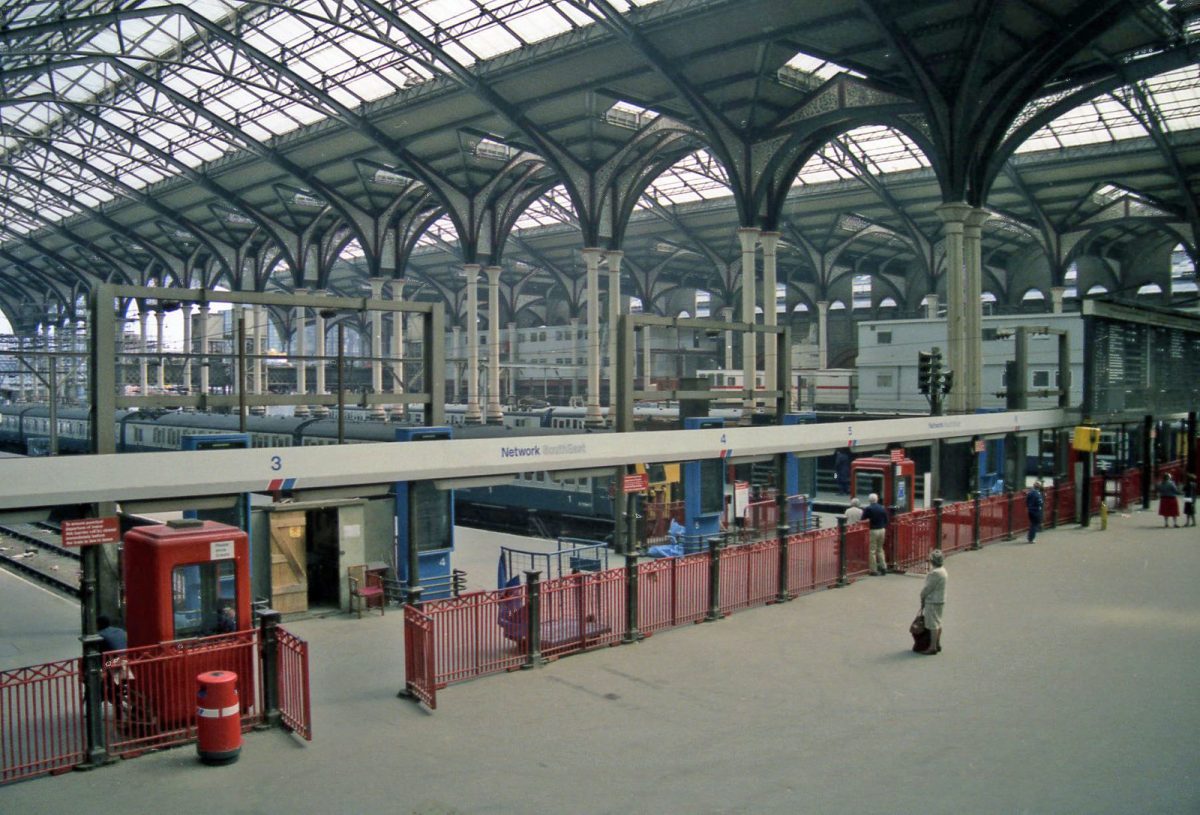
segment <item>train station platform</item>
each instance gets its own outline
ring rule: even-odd
[[[223,813],[389,813],[443,815],[458,813],[1055,813],[1200,813],[1200,529],[1164,529],[1152,511],[1111,516],[1108,531],[1067,527],[1045,532],[1036,543],[1001,542],[950,557],[943,654],[929,658],[911,653],[907,626],[918,609],[921,577],[889,574],[741,613],[714,623],[663,632],[643,641],[445,688],[434,713],[395,696],[403,681],[402,615],[330,616],[285,624],[311,644],[314,741],[306,744],[278,730],[247,734],[240,761],[224,768],[201,765],[192,746],[149,754],[90,772],[75,772],[0,787],[0,811],[24,815],[168,811],[175,815]],[[6,575],[0,578],[0,668],[73,656],[78,613],[73,605]],[[460,542],[461,559],[494,563],[486,542]]]

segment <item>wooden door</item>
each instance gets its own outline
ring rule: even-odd
[[[271,576],[272,608],[282,613],[302,612],[308,610],[308,589],[306,543],[306,515],[304,511],[276,512],[270,514]]]

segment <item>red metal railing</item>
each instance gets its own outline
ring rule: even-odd
[[[527,587],[522,585],[493,591],[481,591],[424,603],[420,608],[431,618],[433,667],[431,677],[436,687],[492,673],[518,668],[527,661],[529,645],[527,637]]]
[[[980,500],[979,514],[980,544],[990,543],[1007,538],[1009,531],[1009,510],[1010,500],[1007,494],[989,496]]]
[[[493,592],[479,592],[406,608],[406,687],[413,696],[436,708],[436,690],[451,683],[528,664],[532,656],[529,636],[531,594],[526,584]],[[711,613],[725,614],[774,602],[781,590],[779,541],[771,539],[718,549],[719,593],[715,607],[710,593],[713,565],[709,551],[636,564],[638,632],[645,635],[707,619]],[[539,591],[540,655],[555,658],[627,639],[627,576],[623,567],[602,572],[574,574],[542,583]],[[788,535],[786,591],[792,596],[838,583],[843,570],[848,579],[868,571],[869,528],[865,522],[844,529],[844,547],[839,528],[829,528]],[[889,528],[888,554],[890,565],[903,571],[926,571],[930,552],[938,547],[949,553],[970,548],[975,537],[976,503],[966,500],[941,507],[941,537],[937,536],[937,510],[919,510],[898,517]],[[1028,516],[1023,495],[996,495],[979,501],[979,541],[991,542],[1027,528]],[[1068,483],[1047,489],[1047,500],[1070,506],[1074,487]],[[1059,520],[1068,520],[1074,515],[1060,510]]]
[[[709,608],[709,554],[698,553],[680,558],[669,558],[638,564],[638,629],[647,636],[663,629],[703,620]]]
[[[838,531],[835,527],[789,536],[788,592],[793,596],[834,585],[839,580]],[[848,527],[847,537],[866,529],[865,522]]]
[[[147,750],[186,743],[195,739],[195,716],[198,687],[196,681],[197,674],[215,670],[232,671],[238,675],[237,686],[241,708],[241,722],[243,731],[262,721],[261,694],[256,691],[260,684],[257,629],[205,638],[165,643],[105,654],[104,701],[106,706],[105,729],[108,751],[115,756],[134,754]]]
[[[1141,481],[1142,473],[1140,468],[1129,468],[1120,476],[1119,485],[1118,508],[1123,509],[1141,500]]]
[[[86,739],[83,710],[82,659],[72,659],[0,672],[0,784],[68,769],[82,762],[86,753]]]
[[[972,544],[974,532],[974,512],[973,501],[964,501],[942,506],[942,536],[939,547],[945,553],[968,550]]]
[[[1053,519],[1055,523],[1071,523],[1075,518],[1075,483],[1067,481],[1047,488],[1045,498],[1044,519],[1048,523]]]
[[[623,567],[602,572],[573,574],[542,583],[540,614],[540,646],[543,657],[552,659],[604,645],[619,643],[625,633],[625,573]]]
[[[738,610],[766,604],[775,600],[779,592],[779,542],[774,540],[727,548],[720,551],[719,574],[720,591],[719,610],[726,615]]]
[[[405,674],[406,683],[405,688],[408,693],[431,708],[436,709],[436,695],[433,623],[432,617],[422,612],[418,606],[406,605],[404,609]]]
[[[308,741],[312,741],[312,725],[308,654],[308,643],[283,629],[276,627],[278,678],[278,695],[281,718],[285,725]]]
[[[921,509],[900,516],[893,525],[893,533],[892,566],[903,571],[919,571],[926,567],[929,554],[934,548],[934,539],[936,535],[936,517],[934,509]]]

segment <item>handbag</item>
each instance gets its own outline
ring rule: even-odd
[[[910,626],[910,632],[914,641],[912,651],[924,651],[928,650],[931,639],[930,633],[926,627],[923,613],[917,615]]]

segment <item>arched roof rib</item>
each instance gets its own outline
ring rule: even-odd
[[[461,235],[443,235],[442,242],[482,242],[494,263],[511,228],[548,263],[570,274],[578,268],[577,249],[605,234],[638,266],[694,280],[694,263],[681,255],[664,266],[654,248],[668,227],[643,215],[650,205],[678,210],[703,245],[726,246],[737,223],[784,218],[804,235],[855,212],[910,240],[876,237],[846,249],[849,268],[885,267],[897,251],[930,263],[942,229],[932,209],[949,195],[987,197],[987,204],[1029,224],[1083,210],[1082,168],[1179,214],[1190,252],[1197,251],[1195,4],[1134,0],[1068,0],[1046,3],[838,0],[815,4],[778,0],[486,0],[267,4],[198,0],[185,6],[117,2],[98,14],[94,3],[63,3],[17,2],[0,11],[0,99],[6,114],[0,138],[1,275],[94,275],[85,253],[123,277],[155,277],[224,265],[232,281],[264,279],[263,258],[283,254],[295,286],[341,285],[317,259],[333,245],[352,245],[365,256],[367,275],[405,262],[416,274],[444,275],[450,258],[430,248],[435,200],[454,215]],[[1039,170],[1060,180],[1015,192],[991,157],[1016,150],[1008,165],[1022,168],[1021,143],[1039,147],[1048,139],[1065,148]],[[1107,168],[1076,146],[1079,132],[1100,133],[1128,166]],[[810,156],[848,187],[837,191],[785,168]],[[503,166],[525,152],[544,169],[504,181]],[[1016,254],[1013,234],[990,238],[992,258]],[[426,188],[414,215],[388,200]],[[728,185],[734,197],[709,207],[686,203],[715,197]],[[1145,150],[1134,133],[1148,133],[1158,152]],[[775,202],[763,209],[755,201],[770,188]]]

